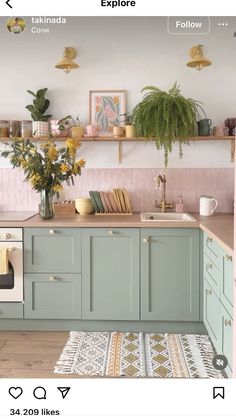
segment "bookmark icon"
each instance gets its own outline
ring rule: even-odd
[[[61,393],[63,399],[65,399],[65,398],[70,390],[70,387],[57,387],[57,388]]]

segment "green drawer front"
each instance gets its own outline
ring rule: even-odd
[[[63,273],[72,273],[81,272],[81,230],[78,228],[53,228],[42,228],[24,229],[24,270],[28,273],[46,273],[50,272]]]
[[[233,322],[232,318],[222,305],[221,308],[222,333],[222,352],[226,357],[228,361],[228,366],[226,370],[228,377],[231,377],[232,373],[232,364],[233,344]]]
[[[218,298],[210,284],[205,279],[204,284],[204,323],[206,327],[213,344],[218,354],[222,354],[222,348],[221,325],[221,304]]]
[[[0,318],[9,319],[13,318],[14,319],[24,318],[23,317],[23,304],[21,303],[12,303],[8,302],[10,303],[0,303]]]
[[[220,269],[221,263],[221,255],[222,253],[221,248],[215,240],[210,237],[207,233],[204,233],[204,254],[205,252],[208,256],[214,263],[217,267],[219,269]]]
[[[44,319],[81,319],[81,274],[60,274],[52,273],[50,274],[25,274],[25,318]]]
[[[233,281],[234,283],[233,276],[233,261],[232,256],[228,254],[223,251],[223,269],[222,273],[221,294],[221,300],[225,307],[228,311],[230,314],[232,318],[233,316]]]
[[[220,286],[221,278],[220,280],[221,274],[219,270],[214,263],[207,255],[208,254],[204,254],[204,276],[207,280],[214,290],[219,299],[220,297]]]

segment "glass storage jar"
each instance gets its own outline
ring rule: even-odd
[[[21,137],[25,139],[30,139],[32,136],[32,121],[27,120],[23,120],[22,122],[21,120]]]
[[[12,121],[10,121],[10,137],[20,137],[21,135],[21,126],[20,121],[14,120]]]
[[[0,121],[0,137],[9,137],[9,121],[1,120]]]

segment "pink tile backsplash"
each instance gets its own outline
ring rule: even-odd
[[[158,169],[151,168],[149,169],[83,169],[82,176],[75,178],[75,185],[69,187],[65,185],[62,199],[73,199],[80,196],[87,196],[89,190],[110,190],[117,187],[124,187],[129,191],[131,198],[134,211],[150,211],[154,210],[154,201],[160,199],[160,193],[153,178],[160,173],[166,174],[167,180],[167,201],[177,200],[180,193],[183,197],[186,211],[198,211],[200,195],[204,194],[213,196],[219,200],[218,212],[232,212],[234,191],[234,169],[229,168],[221,169]],[[33,191],[28,183],[24,181],[24,176],[22,172],[16,169],[0,169],[0,211],[20,210],[25,211],[37,210],[39,201],[39,195]]]

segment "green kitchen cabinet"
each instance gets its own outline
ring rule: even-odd
[[[205,278],[204,283],[204,323],[213,344],[218,354],[221,354],[222,343],[221,324],[221,306],[218,298],[216,294],[211,286]]]
[[[82,319],[107,320],[139,320],[139,229],[135,228],[84,228],[82,234]]]
[[[200,321],[200,281],[199,258],[199,230],[188,228],[145,228],[141,230],[141,320],[148,320],[177,321]]]
[[[53,272],[49,274],[26,274],[24,280],[24,293],[25,297],[24,312],[26,319],[81,319],[81,274],[57,274]]]
[[[1,302],[0,305],[0,319],[22,319],[23,317],[23,304],[19,302]]]
[[[78,228],[61,228],[54,227],[50,228],[24,228],[24,271],[27,273],[46,273],[50,272],[59,273],[76,273],[81,272],[81,230]]]
[[[226,369],[226,372],[229,378],[232,374],[232,370],[233,348],[233,322],[232,318],[222,304],[221,307],[221,325],[222,345],[222,349],[221,353],[226,357],[228,361],[228,365]]]
[[[227,253],[223,250],[222,259],[222,271],[221,292],[221,301],[229,313],[230,313],[231,317],[233,317],[233,282],[234,284],[233,277],[233,263],[232,256]]]
[[[228,253],[212,238],[206,233],[204,233],[204,269],[203,267],[205,289],[204,304],[204,323],[214,346],[218,354],[223,354],[227,357],[228,363],[226,371],[229,378],[232,374],[232,361],[233,339],[233,334],[232,330],[233,318],[233,257]]]

